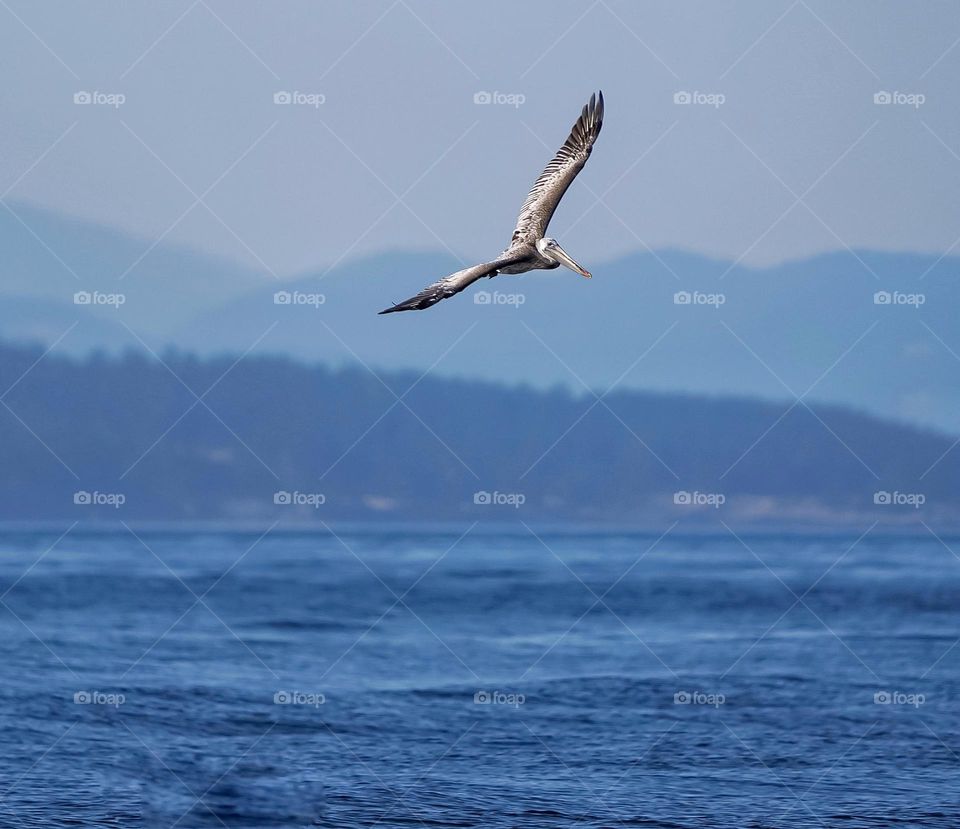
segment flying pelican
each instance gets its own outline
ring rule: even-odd
[[[497,259],[456,272],[428,286],[412,298],[379,312],[383,314],[401,311],[425,309],[461,291],[482,277],[491,278],[500,274],[518,274],[537,269],[554,269],[562,265],[590,279],[591,274],[570,257],[555,239],[544,235],[548,225],[563,195],[585,164],[602,127],[604,107],[603,94],[591,96],[565,142],[537,179],[524,202],[509,246]]]

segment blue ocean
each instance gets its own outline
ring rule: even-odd
[[[57,527],[7,530],[0,535],[0,825],[14,827],[666,827],[960,827],[960,540],[933,536],[740,534],[720,526],[716,534],[593,532],[518,525],[439,528],[431,532],[379,527],[335,526],[317,531],[257,530]]]

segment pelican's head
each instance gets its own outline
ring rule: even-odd
[[[578,273],[587,278],[592,277],[591,273],[582,267],[565,252],[556,239],[549,237],[544,237],[536,241],[536,248],[541,255],[550,260],[566,267]]]

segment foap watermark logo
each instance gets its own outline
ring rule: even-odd
[[[275,105],[308,106],[317,109],[326,102],[326,97],[324,94],[315,92],[305,92],[297,90],[291,91],[281,90],[273,93],[273,101]]]
[[[93,492],[81,490],[73,493],[73,504],[81,506],[108,506],[118,509],[126,503],[126,496],[122,493],[111,493],[96,491]]]
[[[317,708],[325,703],[326,699],[324,694],[319,692],[307,692],[295,690],[277,690],[273,696],[273,703],[279,705],[306,706]]]
[[[875,505],[888,506],[908,506],[918,509],[926,503],[926,495],[922,493],[911,493],[896,491],[876,491],[873,495],[873,502]]]
[[[680,90],[673,93],[673,101],[675,105],[688,105],[711,106],[717,109],[726,102],[726,98],[724,94],[720,93],[708,93],[695,90],[693,91]]]
[[[473,504],[478,505],[511,506],[517,509],[525,503],[527,497],[522,493],[511,493],[495,491],[476,491],[473,496]]]
[[[724,694],[720,693],[709,693],[701,691],[695,691],[691,692],[682,690],[677,692],[673,696],[673,701],[675,705],[691,705],[710,706],[717,708],[725,703],[726,699]]]
[[[925,294],[919,293],[907,293],[899,291],[876,291],[873,296],[873,304],[878,305],[909,306],[917,308],[925,304],[926,299]]]
[[[294,306],[311,306],[318,309],[320,306],[325,304],[325,295],[321,293],[312,293],[297,291],[284,291],[276,291],[273,296],[273,302],[275,305]]]
[[[925,695],[918,693],[906,693],[898,691],[890,691],[882,690],[874,693],[873,698],[874,704],[881,705],[906,705],[918,708],[926,702]]]
[[[526,99],[525,95],[518,93],[508,93],[497,91],[481,91],[474,92],[473,99],[474,104],[479,105],[491,105],[512,106],[516,109],[525,103]]]
[[[315,509],[324,504],[326,500],[324,493],[316,493],[280,490],[273,493],[273,502],[275,505],[292,506],[309,506]]]
[[[721,293],[708,293],[697,291],[679,291],[674,293],[673,298],[674,305],[697,306],[710,306],[718,308],[725,304],[726,300],[725,294]]]
[[[474,693],[473,698],[474,704],[479,705],[503,705],[518,708],[526,702],[525,694],[519,693],[505,692],[497,690],[491,691],[483,690],[479,690]]]
[[[708,506],[718,509],[725,503],[727,497],[722,493],[715,493],[695,491],[678,491],[673,494],[673,503],[677,505],[692,506]]]
[[[73,700],[75,704],[82,705],[104,705],[117,708],[121,705],[125,703],[126,699],[125,695],[121,693],[111,693],[94,690],[80,690],[73,693]]]
[[[126,302],[126,296],[122,293],[108,293],[97,291],[79,291],[74,293],[72,302],[76,305],[109,306],[118,309]]]
[[[925,95],[921,93],[909,93],[898,91],[891,91],[881,90],[873,93],[873,102],[875,105],[910,106],[918,110],[926,101]]]
[[[521,293],[508,293],[497,291],[479,291],[474,294],[474,303],[480,305],[510,306],[518,308],[525,303],[525,295]]]
[[[73,93],[73,104],[78,105],[103,106],[113,107],[118,110],[126,101],[126,96],[121,93],[108,93],[97,90],[91,91],[82,90]]]

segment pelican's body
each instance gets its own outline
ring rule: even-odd
[[[461,291],[480,278],[506,274],[517,274],[539,269],[553,269],[562,265],[588,278],[592,275],[572,259],[555,239],[545,236],[547,226],[569,185],[584,166],[602,126],[604,105],[602,91],[586,105],[564,144],[549,163],[535,183],[523,205],[509,246],[495,260],[458,271],[429,286],[415,296],[380,312],[384,314],[400,311],[425,309]]]
[[[521,242],[506,249],[503,253],[502,257],[519,258],[515,264],[506,264],[498,269],[498,273],[509,274],[518,274],[537,269],[554,269],[560,267],[561,263],[559,259],[551,258],[551,252],[559,248],[559,244],[553,239],[543,237],[533,244]],[[581,269],[582,275],[590,277],[589,273]]]

